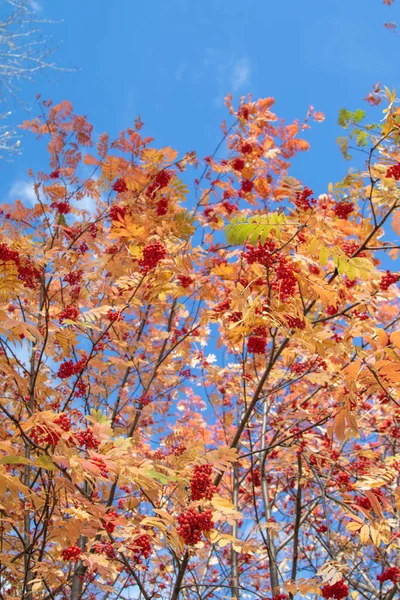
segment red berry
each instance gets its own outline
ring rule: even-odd
[[[245,166],[245,162],[244,160],[240,158],[237,158],[232,161],[232,167],[234,170],[241,171],[243,170]]]
[[[156,267],[161,260],[165,258],[167,254],[164,246],[159,242],[154,242],[156,243],[146,245],[143,251],[143,258],[139,260],[139,264],[145,273],[152,269]]]
[[[393,165],[387,169],[386,173],[386,177],[396,179],[394,180],[399,180],[400,178],[400,163],[396,163],[398,164]]]
[[[64,276],[63,281],[64,281],[72,286],[78,284],[81,280],[83,274],[83,270],[78,270],[76,271],[72,271],[66,275]]]
[[[326,585],[321,589],[323,598],[328,599],[342,600],[348,596],[349,591],[349,587],[345,583],[343,579],[332,585]]]
[[[212,483],[211,479],[212,471],[212,467],[209,465],[202,465],[200,466],[195,466],[194,469],[192,478],[190,482],[191,494],[191,499],[195,501],[203,499],[211,500],[216,492],[216,487]]]
[[[334,210],[335,215],[339,217],[340,219],[347,220],[350,214],[354,211],[354,207],[353,203],[344,201],[342,202],[335,203]]]
[[[252,190],[254,186],[253,182],[245,179],[245,180],[242,181],[241,186],[241,190],[246,193],[250,193]]]
[[[100,440],[94,434],[92,428],[88,427],[86,431],[78,432],[76,436],[80,445],[80,446],[84,446],[88,450],[97,450],[100,444]]]
[[[116,221],[122,220],[124,216],[125,216],[127,211],[127,207],[125,206],[117,206],[115,205],[110,208],[110,214],[111,220]]]
[[[315,204],[315,199],[310,200],[310,196],[312,196],[313,192],[310,188],[305,187],[303,191],[296,193],[296,197],[294,201],[296,207],[300,210],[307,210],[311,209],[313,204]]]
[[[250,336],[248,340],[247,347],[249,353],[260,354],[265,354],[266,350],[267,341],[265,337],[254,336]]]
[[[382,573],[382,574],[377,576],[377,580],[381,582],[382,583],[388,580],[389,580],[393,583],[397,583],[400,579],[400,568],[396,567],[387,567]]]
[[[208,510],[203,512],[199,512],[194,509],[189,509],[177,516],[177,520],[179,524],[178,531],[179,535],[184,539],[186,545],[193,545],[198,543],[201,539],[201,535],[203,532],[207,532],[213,529],[214,525],[212,518],[212,511]]]
[[[193,281],[192,277],[183,275],[178,275],[177,278],[178,279],[181,286],[185,288],[188,288],[193,282]]]
[[[82,549],[75,545],[73,545],[64,549],[61,553],[62,559],[66,561],[77,562],[80,557],[82,553]]]
[[[380,282],[379,286],[382,291],[387,291],[390,286],[394,283],[396,283],[399,279],[399,275],[395,273],[391,273],[388,269],[385,274],[382,278]]]
[[[124,178],[119,178],[114,182],[113,187],[112,185],[114,191],[118,193],[122,193],[128,191],[128,187],[127,186]]]
[[[69,319],[75,321],[76,321],[80,313],[78,309],[74,306],[69,306],[63,310],[58,316],[59,322],[62,323],[64,319]]]
[[[166,198],[162,198],[157,204],[156,208],[156,212],[157,216],[163,216],[167,214],[168,210],[168,199]]]

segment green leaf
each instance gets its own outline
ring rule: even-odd
[[[346,274],[348,269],[348,260],[339,257],[337,263],[337,267],[339,274]]]
[[[150,478],[155,479],[159,481],[163,484],[167,484],[170,480],[171,479],[164,474],[153,469],[152,469],[147,472],[147,474]]]
[[[343,128],[347,128],[352,116],[352,112],[344,108],[339,111],[338,124]]]
[[[0,459],[0,464],[4,464],[4,465],[8,464],[12,465],[13,464],[18,464],[33,465],[33,462],[29,459],[25,457],[19,456],[9,455],[7,456],[2,456]]]
[[[368,141],[368,136],[367,132],[361,130],[358,132],[357,139],[357,145],[361,147],[363,147],[367,145]]]
[[[35,462],[35,466],[42,468],[49,471],[53,471],[57,468],[55,464],[53,462],[50,456],[44,454],[38,457]]]
[[[320,250],[319,259],[321,266],[323,266],[327,263],[330,253],[329,249],[325,246],[322,246]]]
[[[259,239],[263,244],[273,229],[276,236],[280,240],[280,226],[286,222],[286,217],[284,213],[272,213],[270,214],[253,216],[248,218],[248,221],[244,220],[239,220],[240,217],[233,218],[231,222],[225,227],[225,235],[228,243],[234,245],[242,244],[246,241],[254,246]]]
[[[361,109],[357,109],[353,114],[353,121],[358,124],[364,119],[366,112]]]
[[[351,259],[348,261],[347,276],[350,281],[354,281],[355,280],[357,275],[357,271],[355,266],[352,260]]]
[[[99,423],[104,423],[108,421],[108,419],[106,415],[105,416],[101,410],[91,409],[90,414],[90,416],[94,419]]]

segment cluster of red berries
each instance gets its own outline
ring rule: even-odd
[[[227,211],[228,215],[230,215],[238,209],[238,206],[235,204],[231,203],[227,201],[223,201],[222,204],[222,205],[225,209]]]
[[[106,254],[112,255],[117,254],[121,247],[116,244],[113,245],[108,247],[105,252],[106,252]]]
[[[397,567],[388,567],[383,571],[381,575],[377,575],[376,579],[382,583],[389,580],[394,583],[397,583],[400,579],[400,569]]]
[[[400,163],[396,163],[398,164],[393,165],[387,169],[386,173],[386,177],[395,179],[396,181],[400,179]]]
[[[334,207],[334,212],[336,216],[340,218],[340,219],[347,220],[350,214],[354,211],[354,207],[353,203],[344,201],[342,202],[337,202]]]
[[[66,307],[58,316],[59,322],[62,323],[65,319],[69,319],[75,321],[79,315],[80,313],[78,309],[74,306],[70,306]]]
[[[146,394],[143,394],[138,400],[138,404],[143,407],[149,405],[153,400],[153,399],[150,395]]]
[[[118,221],[122,219],[123,219],[126,214],[127,210],[127,206],[117,206],[115,205],[111,207],[110,212],[110,216],[113,221]]]
[[[33,442],[38,445],[43,445],[43,444],[55,446],[57,445],[61,438],[61,432],[56,430],[52,429],[45,425],[37,425],[30,431],[30,436]],[[71,423],[69,417],[63,413],[55,418],[53,422],[56,425],[62,430],[66,432],[70,431]]]
[[[346,255],[346,256],[351,257],[359,248],[359,242],[358,242],[354,240],[343,241],[342,248],[343,250]],[[360,252],[359,252],[357,256],[360,257],[365,257],[366,253],[362,251]]]
[[[302,192],[297,192],[294,202],[296,207],[300,210],[310,210],[315,203],[315,199],[310,198],[313,194],[312,190],[306,187]]]
[[[371,510],[372,506],[370,501],[367,497],[361,496],[356,495],[354,498],[354,503],[358,506],[367,510]]]
[[[241,183],[241,191],[243,191],[245,193],[250,193],[253,189],[254,185],[252,181],[244,179]]]
[[[343,473],[339,473],[336,477],[336,481],[339,486],[342,487],[346,487],[347,491],[352,489],[351,479],[349,474],[344,472]]]
[[[301,374],[306,370],[307,366],[307,364],[306,363],[296,362],[290,366],[290,372],[296,374]]]
[[[170,454],[171,454],[177,457],[181,456],[186,450],[187,448],[183,445],[179,444],[181,445],[177,445],[171,448]]]
[[[113,187],[112,185],[114,191],[118,193],[123,193],[129,190],[128,189],[128,188],[124,178],[119,178],[114,182]]]
[[[77,250],[78,254],[83,255],[87,252],[88,248],[89,248],[85,241],[83,241],[79,246]]]
[[[100,473],[100,475],[107,479],[108,479],[108,469],[106,464],[103,459],[99,458],[91,458],[91,463],[99,469]],[[105,528],[108,530],[106,526]]]
[[[298,317],[286,316],[286,319],[288,327],[292,329],[297,328],[303,330],[305,327],[305,321],[301,319]]]
[[[252,153],[253,149],[253,145],[248,142],[244,142],[241,146],[241,150],[240,148],[242,154],[248,154]]]
[[[60,171],[57,169],[50,173],[49,177],[51,178],[49,179],[58,179],[60,175]]]
[[[248,340],[247,347],[249,353],[258,354],[265,354],[266,350],[267,342],[267,340],[265,336],[250,336]]]
[[[218,222],[218,217],[214,209],[214,207],[208,207],[204,209],[203,213],[204,217],[208,219],[210,223],[211,222]]]
[[[248,474],[247,478],[246,478],[248,482],[253,484],[254,487],[260,487],[261,485],[261,475],[259,467],[256,467],[253,471]]]
[[[161,242],[157,242],[147,245],[143,250],[143,258],[139,260],[139,264],[145,273],[156,267],[161,260],[165,258],[167,254],[165,248]]]
[[[113,510],[111,510],[106,513],[107,519],[101,519],[102,526],[103,526],[105,530],[109,533],[113,533],[114,532],[116,527],[116,522],[115,524],[114,519],[118,517],[118,513]],[[101,459],[95,459],[99,461],[100,463]]]
[[[187,288],[193,283],[193,281],[192,277],[183,275],[178,275],[177,278],[179,282],[182,287]]]
[[[288,263],[286,258],[282,257],[276,270],[277,281],[273,283],[273,288],[277,290],[279,294],[281,300],[284,301],[291,296],[293,296],[297,286],[297,281],[294,275],[292,267]]]
[[[78,432],[76,436],[81,447],[85,446],[86,450],[97,450],[100,444],[100,440],[94,435],[92,428],[88,427],[86,431]]]
[[[275,272],[276,280],[271,286],[278,291],[281,300],[285,301],[288,297],[293,295],[297,286],[297,281],[294,275],[293,268],[285,257],[278,253],[273,254],[275,247],[274,242],[267,240],[262,246],[259,241],[257,246],[247,246],[247,251],[243,255],[249,264],[257,263],[262,264],[267,267],[272,267],[275,263]]]
[[[32,289],[32,288],[36,287],[37,283],[40,278],[41,274],[40,270],[27,260],[26,259],[23,263],[18,252],[9,248],[6,243],[0,243],[0,262],[14,262],[18,270],[18,278],[23,282],[25,286]]]
[[[189,509],[177,516],[177,520],[179,524],[178,533],[184,540],[185,544],[190,545],[197,544],[201,539],[202,532],[208,532],[214,528],[214,524],[212,520],[212,511],[210,510],[200,512],[194,509]]]
[[[288,600],[289,597],[285,594],[283,593],[282,593],[272,596],[271,600]]]
[[[209,465],[196,465],[194,468],[193,475],[190,482],[191,499],[195,501],[203,499],[210,500],[212,499],[217,490],[215,486],[212,483],[211,479],[212,471],[212,467]]]
[[[244,160],[240,158],[237,158],[233,160],[231,164],[233,169],[238,171],[242,171],[243,170],[245,166],[245,162]]]
[[[56,209],[59,214],[63,215],[68,214],[71,210],[71,206],[69,202],[67,201],[58,201],[60,202],[53,201],[50,206],[52,209]]]
[[[248,120],[250,115],[249,108],[245,105],[241,105],[243,106],[240,106],[237,113],[238,117],[244,119],[244,120]]]
[[[397,282],[399,279],[399,275],[394,273],[391,273],[388,269],[385,274],[382,278],[380,282],[379,286],[382,291],[386,291],[392,284]]]
[[[157,203],[156,208],[156,212],[157,216],[163,216],[167,214],[168,210],[169,203],[167,198],[163,198]]]
[[[214,312],[218,314],[219,313],[223,313],[228,310],[229,310],[230,306],[230,300],[231,299],[227,298],[226,299],[213,308]]]
[[[322,597],[326,599],[330,599],[341,600],[347,597],[349,592],[349,587],[345,583],[343,579],[332,585],[325,585],[322,589]]]
[[[116,311],[112,309],[110,309],[107,313],[106,315],[107,319],[111,322],[122,321],[124,320],[124,316],[121,313],[121,311]]]
[[[363,313],[358,312],[360,311],[354,310],[354,313],[355,317],[362,321],[368,320],[369,319],[369,315],[364,311]]]
[[[78,270],[76,271],[72,271],[66,275],[64,276],[63,281],[64,281],[72,286],[74,286],[80,282],[83,274],[83,270]]]
[[[163,171],[158,172],[151,184],[147,188],[147,193],[149,197],[154,198],[157,192],[161,190],[166,187],[169,183],[174,174],[166,170],[161,170]]]
[[[275,245],[273,241],[267,240],[262,246],[259,241],[257,246],[246,246],[247,251],[243,255],[249,264],[258,263],[263,265],[267,267],[271,267],[274,261],[275,257],[271,254],[275,249]]]
[[[66,561],[77,562],[80,557],[82,553],[82,549],[75,545],[73,545],[66,548],[61,552],[61,556],[64,561]]]
[[[84,379],[79,379],[76,385],[74,393],[74,397],[79,398],[85,397],[87,393],[87,384],[82,380]]]
[[[115,550],[110,541],[106,541],[108,542],[99,542],[94,544],[92,548],[94,553],[99,554],[105,554],[111,559],[115,559],[116,557]]]
[[[140,537],[136,538],[130,547],[133,551],[133,556],[137,562],[141,562],[141,558],[147,559],[151,555],[151,550],[150,537],[146,534],[142,534]]]
[[[80,373],[83,369],[87,361],[87,357],[85,354],[80,360],[75,363],[71,360],[62,362],[56,375],[61,379],[66,379],[72,376]]]

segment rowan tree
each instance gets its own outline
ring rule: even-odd
[[[396,597],[400,578],[398,512],[400,508],[399,467],[400,414],[399,393],[400,353],[398,274],[387,266],[399,254],[393,231],[400,233],[400,111],[388,89],[384,122],[365,124],[362,111],[340,113],[347,138],[339,143],[347,158],[355,142],[368,153],[366,163],[350,170],[343,180],[318,192],[289,175],[292,158],[309,148],[301,133],[324,116],[310,109],[306,121],[287,124],[272,112],[273,99],[242,99],[237,109],[226,99],[232,125],[223,127],[223,141],[215,153],[200,162],[192,151],[179,158],[171,148],[156,148],[151,138],[143,136],[141,119],[112,141],[103,133],[93,148],[92,126],[67,103],[41,102],[41,114],[23,126],[48,147],[49,163],[40,173],[29,172],[37,201],[30,207],[17,200],[1,207],[0,274],[0,368],[2,373],[0,447],[1,530],[0,599],[170,599],[247,598],[264,600],[294,598],[363,598],[385,600]],[[187,187],[194,168],[194,184]]]

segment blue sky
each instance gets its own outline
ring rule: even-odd
[[[307,137],[312,145],[311,151],[296,159],[292,174],[319,193],[325,192],[328,182],[340,179],[347,169],[335,144],[336,137],[341,133],[337,123],[338,110],[344,106],[350,109],[367,106],[362,100],[375,81],[400,88],[400,72],[398,68],[400,53],[400,37],[384,28],[383,22],[400,20],[400,6],[385,7],[381,0],[288,0],[284,2],[265,0],[203,0],[197,3],[186,0],[155,0],[145,3],[134,0],[68,0],[38,0],[39,17],[64,22],[42,27],[53,36],[55,43],[63,41],[55,54],[58,65],[81,69],[71,73],[54,72],[39,76],[34,84],[26,85],[23,90],[24,101],[33,100],[36,93],[57,102],[63,99],[71,100],[77,113],[86,114],[98,133],[106,130],[113,134],[132,124],[138,113],[145,123],[145,134],[155,137],[157,145],[169,145],[181,151],[196,149],[201,157],[211,153],[220,139],[220,122],[228,115],[222,101],[227,92],[232,92],[235,98],[252,91],[254,97],[275,96],[277,114],[288,120],[304,117],[310,104],[326,114],[326,122],[314,125]],[[37,142],[30,136],[23,141],[24,153],[11,164],[0,169],[0,183],[3,195],[21,188],[21,182],[27,181],[26,168],[45,169],[47,165],[44,150],[39,152]],[[12,117],[17,123],[26,117],[17,107]]]

